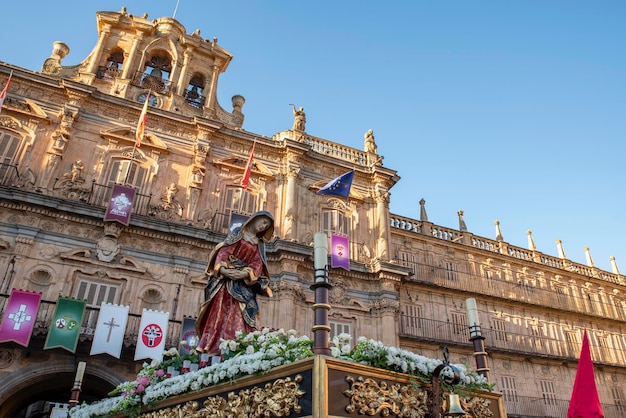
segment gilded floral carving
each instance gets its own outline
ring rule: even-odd
[[[192,401],[169,408],[142,414],[140,418],[177,418],[181,417],[192,418],[258,418],[270,416],[279,417],[286,417],[294,413],[300,413],[302,409],[298,400],[306,393],[298,388],[303,379],[300,374],[292,378],[279,379],[261,386],[229,393],[226,400],[220,396],[209,397],[201,405],[196,401]]]
[[[349,404],[345,408],[347,412],[371,416],[379,415],[386,416],[392,415],[399,418],[422,418],[427,416],[429,412],[428,395],[427,391],[416,386],[411,385],[389,384],[384,381],[377,383],[374,379],[368,378],[347,376],[346,380],[350,385],[350,389],[344,390],[344,395],[349,398]]]

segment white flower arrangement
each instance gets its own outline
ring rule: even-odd
[[[313,356],[312,340],[305,336],[298,336],[295,330],[272,330],[266,328],[250,333],[237,332],[235,340],[223,340],[220,345],[223,361],[194,371],[168,378],[165,372],[168,365],[181,365],[183,360],[175,349],[170,349],[164,355],[169,358],[162,363],[154,362],[145,365],[134,381],[121,384],[110,394],[123,394],[88,405],[84,404],[70,410],[70,417],[75,418],[99,417],[117,413],[124,413],[134,416],[139,415],[142,405],[151,405],[163,399],[233,380],[243,376],[268,372],[273,368]],[[384,346],[381,342],[360,337],[355,348],[350,347],[350,334],[341,334],[334,337],[330,343],[332,357],[407,374],[429,382],[433,371],[442,361],[421,356],[406,350]],[[469,389],[492,390],[493,385],[489,384],[485,377],[473,372],[469,374],[465,365],[455,364],[461,377],[460,385]]]

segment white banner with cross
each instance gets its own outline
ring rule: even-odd
[[[91,349],[90,355],[105,353],[110,355],[119,359],[124,338],[128,318],[129,310],[129,306],[123,306],[107,303],[102,303],[99,314]]]

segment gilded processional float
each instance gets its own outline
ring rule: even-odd
[[[427,358],[408,351],[386,346],[377,341],[360,338],[353,347],[348,334],[340,334],[329,341],[328,264],[327,236],[321,232],[315,235],[314,248],[315,281],[312,288],[315,292],[313,340],[294,331],[259,329],[255,316],[257,312],[256,294],[271,296],[263,244],[272,237],[274,220],[270,213],[263,211],[253,215],[215,248],[208,259],[206,300],[196,324],[199,341],[195,350],[184,356],[174,349],[165,352],[163,357],[145,365],[135,381],[123,383],[111,393],[111,397],[89,405],[78,405],[79,381],[73,392],[74,404],[69,416],[76,418],[106,416],[153,418],[172,417],[353,417],[357,416],[430,417],[458,416],[477,418],[505,418],[506,414],[501,394],[491,392],[483,342],[473,301],[468,298],[468,313],[477,366],[477,371],[469,372],[467,366],[450,364],[447,347],[443,348],[443,360]]]

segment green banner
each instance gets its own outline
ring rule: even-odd
[[[65,297],[59,296],[53,318],[49,327],[49,331],[45,342],[44,349],[62,348],[74,353],[76,349],[86,306],[86,301]]]

